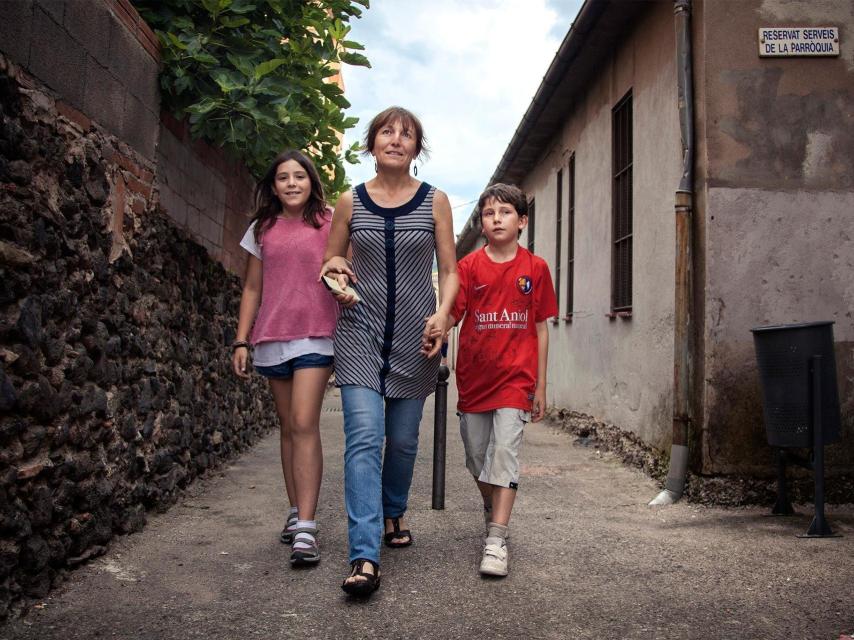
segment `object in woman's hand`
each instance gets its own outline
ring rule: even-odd
[[[335,293],[346,295],[352,295],[357,303],[361,300],[357,292],[350,285],[342,288],[337,279],[327,276],[323,276],[322,280],[327,289]]]

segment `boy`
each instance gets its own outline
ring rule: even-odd
[[[508,524],[519,480],[518,454],[525,422],[538,422],[544,415],[548,343],[546,320],[558,313],[553,285],[546,262],[518,245],[518,239],[528,222],[528,205],[525,195],[517,187],[500,183],[488,187],[479,198],[477,210],[488,245],[458,261],[460,288],[450,319],[452,326],[465,316],[460,333],[456,375],[459,398],[460,429],[465,449],[467,469],[473,474],[483,499],[487,529],[480,570],[485,575],[506,576],[508,572]]]

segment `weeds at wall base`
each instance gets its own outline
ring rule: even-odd
[[[640,469],[659,484],[659,488],[663,488],[669,466],[669,455],[648,445],[635,435],[616,426],[599,421],[589,415],[566,409],[553,409],[549,417],[553,425],[575,437],[576,444],[612,454],[626,465]],[[769,446],[768,477],[730,476],[703,476],[689,472],[683,498],[691,503],[709,506],[729,507],[760,506],[771,509],[777,495],[777,485],[774,470],[770,465],[771,451]],[[788,489],[791,500],[797,504],[812,504],[814,485],[810,472],[802,469],[789,468],[788,473]],[[847,474],[827,477],[825,481],[826,503],[831,504],[846,504],[854,501],[854,476]],[[656,496],[650,495],[645,499],[650,500]]]

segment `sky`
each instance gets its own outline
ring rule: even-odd
[[[492,175],[583,1],[573,0],[374,0],[359,20],[353,20],[348,39],[363,43],[372,68],[343,66],[346,97],[352,105],[346,114],[358,117],[360,122],[344,136],[346,146],[363,138],[365,128],[372,117],[388,106],[399,105],[411,110],[421,119],[431,152],[429,160],[418,164],[418,177],[448,193],[453,208],[455,233],[459,233],[472,211],[474,202]],[[374,177],[373,161],[369,156],[358,165],[346,165],[349,179],[354,185]]]

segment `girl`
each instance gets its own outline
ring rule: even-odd
[[[283,543],[292,543],[290,562],[294,565],[316,564],[320,559],[315,518],[323,464],[319,425],[321,405],[333,362],[333,338],[338,306],[317,279],[331,225],[331,218],[317,170],[309,158],[295,150],[286,150],[275,159],[254,191],[255,216],[240,244],[249,254],[240,306],[237,338],[233,345],[233,370],[240,378],[248,378],[249,346],[253,345],[255,369],[269,380],[281,426],[280,437],[281,461],[290,508],[280,538]]]

